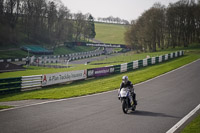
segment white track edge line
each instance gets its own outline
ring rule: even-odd
[[[17,109],[28,107],[33,106],[44,104],[48,103],[59,102],[69,100],[75,99],[88,97],[98,95],[104,94],[116,91],[117,90],[111,90],[113,91],[109,91],[95,94],[88,95],[77,97],[75,97],[63,99],[48,101],[44,102],[31,104],[22,106],[16,107],[5,109],[0,110],[0,112],[12,110]],[[183,68],[192,64],[198,61],[200,61],[200,59],[196,60],[190,63],[185,65],[173,70],[166,73],[160,75],[151,79],[145,81],[137,84],[134,86],[138,86],[138,85],[146,83],[150,81],[158,78],[173,72]]]
[[[200,104],[196,107],[189,113],[184,117],[170,129],[165,133],[173,133],[178,129],[191,117],[200,109]]]

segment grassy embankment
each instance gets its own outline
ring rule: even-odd
[[[125,44],[124,39],[124,34],[126,30],[125,25],[110,24],[100,23],[95,23],[96,36],[95,39],[98,40],[99,40],[105,43],[120,44]]]
[[[116,89],[118,88],[121,81],[121,76],[125,75],[129,76],[129,79],[135,84],[152,78],[172,70],[189,63],[200,58],[200,50],[193,50],[189,51],[185,51],[185,56],[175,59],[159,64],[146,67],[143,68],[138,70],[135,70],[128,72],[120,74],[111,75],[111,76],[104,77],[88,80],[83,81],[79,81],[72,83],[64,85],[56,85],[44,88],[45,89],[31,91],[27,92],[22,92],[14,94],[10,94],[2,96],[0,96],[0,101],[11,101],[15,100],[36,99],[56,99],[74,97],[91,94],[107,91]]]
[[[5,109],[12,108],[12,106],[2,105],[0,105],[0,110]]]

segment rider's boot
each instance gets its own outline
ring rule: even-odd
[[[130,102],[132,107],[134,104],[134,102],[131,98],[131,100]]]
[[[134,105],[137,105],[137,100],[134,99]]]

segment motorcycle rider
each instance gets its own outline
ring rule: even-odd
[[[133,101],[136,106],[137,104],[136,97],[136,93],[135,95],[133,84],[132,85],[131,81],[128,80],[128,76],[123,76],[122,78],[122,82],[120,86],[120,92],[122,88],[124,88],[128,87],[130,90],[131,94],[129,98],[131,103],[131,105],[133,105]],[[132,94],[132,99],[131,97]]]

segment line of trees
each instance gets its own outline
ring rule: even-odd
[[[60,43],[68,41],[78,41],[82,39],[86,40],[90,38],[94,38],[96,34],[94,24],[94,19],[91,14],[81,14],[83,13],[72,14],[68,8],[61,3],[58,4],[57,1],[47,0],[0,0],[0,44],[3,45],[9,44],[11,43],[16,45],[22,42],[24,43],[28,42],[29,43],[44,43],[53,45],[52,47]]]
[[[143,13],[137,20],[133,21],[132,21],[130,26],[127,30],[125,34],[125,40],[128,45],[134,49],[138,51],[151,51],[153,52],[157,50],[157,48],[164,49],[169,47],[173,47],[174,48],[177,46],[181,46],[188,47],[188,45],[195,42],[200,43],[200,0],[198,0],[196,3],[195,0],[181,0],[175,3],[170,3],[168,7],[167,8],[159,3],[155,3],[152,8],[151,8]]]
[[[98,22],[102,22],[111,23],[121,24],[125,24],[128,25],[129,23],[130,22],[124,19],[122,19],[118,17],[108,16],[110,17],[103,18],[99,17],[98,19],[97,17]]]

